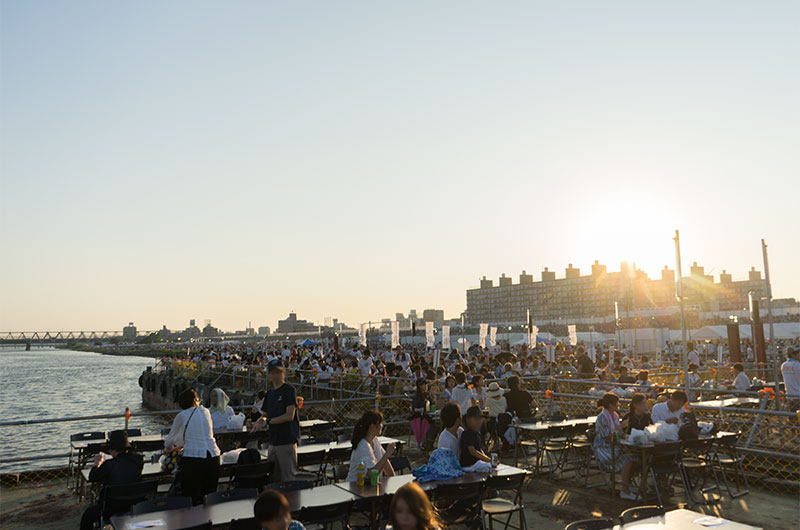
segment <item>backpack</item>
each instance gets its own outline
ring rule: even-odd
[[[695,414],[687,411],[680,414],[680,425],[678,435],[680,440],[698,439],[699,435],[699,431]]]

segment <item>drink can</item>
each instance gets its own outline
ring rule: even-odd
[[[499,462],[498,454],[496,453],[491,453],[491,460],[492,460],[491,464],[493,469],[497,469]]]
[[[370,472],[370,485],[375,486],[377,486],[379,481],[379,471],[373,468]]]

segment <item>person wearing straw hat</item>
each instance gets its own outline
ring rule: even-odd
[[[143,460],[142,456],[133,452],[126,431],[111,431],[106,447],[109,454],[99,453],[95,456],[94,463],[89,473],[89,482],[101,482],[106,486],[139,482],[143,467]],[[105,487],[100,493],[97,504],[89,506],[82,515],[80,526],[81,530],[91,530],[100,519],[100,513],[105,493]],[[108,502],[105,506],[104,518],[107,518],[114,514],[128,511],[133,502],[124,504]]]
[[[504,391],[497,382],[492,382],[487,389],[485,395],[486,395],[485,402],[488,409],[489,419],[487,423],[487,430],[490,435],[492,443],[496,444],[497,440],[496,427],[497,418],[499,414],[506,412],[507,402],[504,395]]]

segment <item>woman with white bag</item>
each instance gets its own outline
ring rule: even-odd
[[[612,440],[619,439],[623,436],[623,430],[618,413],[619,397],[612,393],[606,393],[598,402],[598,407],[602,409],[595,422],[595,435],[592,447],[595,456],[605,469],[610,469],[612,464],[612,454],[615,465],[615,472],[621,472],[622,485],[621,498],[629,500],[636,500],[637,496],[630,491],[630,480],[636,464],[628,454],[622,452],[622,447],[618,445],[612,445]]]

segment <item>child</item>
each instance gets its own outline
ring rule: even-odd
[[[464,430],[461,426],[461,411],[458,405],[454,403],[449,403],[441,410],[441,420],[443,428],[437,443],[437,448],[442,449],[449,449],[458,457],[460,453],[460,440]]]
[[[440,527],[427,495],[416,482],[411,482],[399,488],[393,497],[390,507],[390,521],[394,530],[434,530]]]
[[[305,530],[304,526],[300,522],[292,520],[290,508],[287,500],[280,492],[273,490],[266,490],[259,496],[254,505],[254,517],[258,525],[265,530]]]
[[[491,463],[491,459],[485,452],[482,442],[482,437],[480,433],[483,422],[483,416],[480,408],[476,406],[472,406],[467,410],[466,417],[466,421],[467,427],[462,434],[460,442],[460,462],[463,467],[471,466],[479,460]]]

